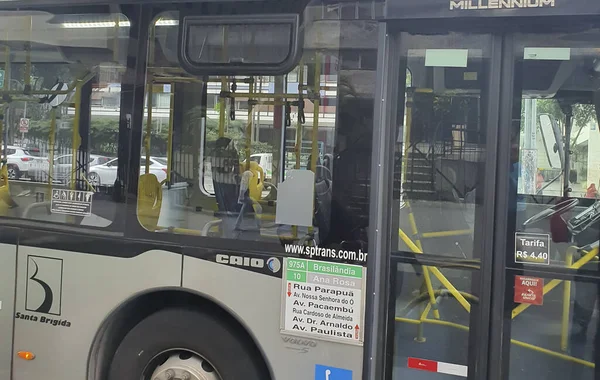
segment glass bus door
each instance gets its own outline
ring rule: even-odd
[[[478,332],[482,309],[479,299],[488,300],[482,293],[482,261],[486,261],[484,237],[492,215],[485,212],[485,192],[496,174],[485,165],[491,162],[495,150],[489,150],[490,132],[495,133],[490,121],[499,95],[497,86],[492,86],[492,63],[499,58],[493,50],[495,36],[489,34],[451,32],[437,35],[400,33],[401,80],[398,107],[398,129],[395,143],[391,262],[394,333],[393,341],[394,359],[392,374],[394,379],[448,376],[467,376],[468,368],[479,360],[481,352],[471,349],[479,344],[482,332]]]
[[[392,163],[394,176],[389,199],[393,204],[391,219],[390,328],[388,348],[392,361],[388,366],[388,379],[560,379],[564,378],[595,379],[597,335],[600,331],[597,304],[600,287],[598,244],[600,236],[600,205],[597,187],[600,180],[600,28],[580,23],[564,31],[555,25],[519,26],[520,32],[493,31],[488,34],[452,32],[430,33],[400,32],[394,39],[398,50],[388,70],[400,70],[400,79],[395,103],[396,127]]]
[[[600,238],[600,204],[596,188],[600,179],[600,132],[598,128],[600,107],[600,27],[583,23],[565,22],[570,28],[551,28],[552,32],[529,28],[506,38],[505,62],[512,70],[512,94],[505,94],[512,111],[516,134],[510,144],[516,160],[500,170],[510,170],[509,209],[506,231],[498,230],[498,234],[506,237],[507,255],[495,257],[495,265],[505,260],[505,272],[493,286],[506,288],[503,298],[495,301],[502,312],[504,333],[496,339],[495,356],[501,358],[496,368],[512,380],[533,378],[558,379],[567,377],[585,380],[598,379],[597,364],[599,323],[597,303],[599,293],[598,242]]]

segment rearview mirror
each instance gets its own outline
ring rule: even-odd
[[[539,117],[541,134],[547,158],[552,169],[562,169],[564,158],[564,153],[561,133],[557,122],[553,117],[548,114],[541,114]]]

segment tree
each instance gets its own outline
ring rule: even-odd
[[[595,108],[593,104],[575,104],[573,107],[573,117],[571,137],[571,146],[574,146],[584,127],[585,127],[592,121],[595,116]],[[538,114],[550,114],[558,123],[562,130],[563,129],[566,121],[566,117],[556,99],[541,99],[537,101],[537,110]]]

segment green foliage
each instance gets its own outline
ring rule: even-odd
[[[241,160],[245,160],[246,136],[247,123],[239,120],[230,120],[226,117],[224,129],[225,131],[225,137],[229,137],[233,140]],[[187,119],[186,128],[184,132],[185,140],[184,144],[190,144],[187,148],[191,147],[191,142],[193,138],[200,130],[199,126],[202,116],[202,107],[198,106],[191,109],[186,115]],[[206,118],[206,134],[205,138],[207,145],[217,140],[219,136],[219,120],[212,118]],[[251,154],[258,153],[273,153],[273,146],[266,142],[251,142]]]
[[[595,109],[593,104],[575,104],[573,107],[573,125],[571,137],[572,144],[574,143],[584,127],[590,123],[595,116]],[[557,100],[555,99],[541,99],[537,101],[537,114],[548,114],[555,118],[561,127],[564,127],[566,117],[561,109]]]
[[[119,127],[118,118],[97,116],[92,118],[90,129],[90,136],[91,152],[99,154],[104,154],[113,156],[117,154],[118,134]],[[56,145],[69,146],[72,144],[73,122],[73,117],[64,117],[56,121]],[[31,121],[28,137],[48,142],[51,122],[49,119],[41,120],[32,120]]]

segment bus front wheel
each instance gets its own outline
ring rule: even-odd
[[[182,309],[165,309],[146,317],[127,334],[116,351],[109,372],[109,380],[137,379],[150,380],[222,380],[235,379],[262,380],[269,377],[265,374],[247,343],[233,332],[229,325],[201,311]]]

